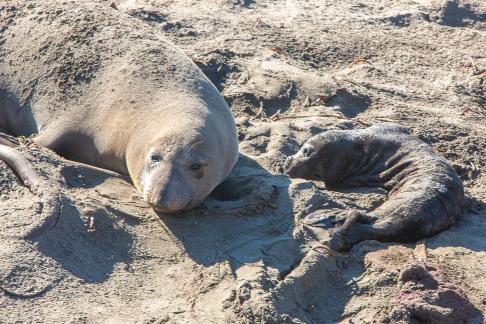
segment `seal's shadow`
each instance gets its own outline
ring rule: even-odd
[[[283,300],[276,301],[283,310],[308,323],[314,315],[322,319],[332,315],[338,320],[351,296],[351,291],[341,293],[331,300],[322,297],[326,291],[334,290],[334,281],[329,279],[327,264],[332,264],[334,259],[316,258],[313,252],[306,248],[308,242],[304,232],[295,228],[296,224],[293,204],[295,197],[289,197],[295,189],[289,189],[292,184],[287,176],[270,173],[250,158],[240,155],[239,161],[227,180],[220,185],[205,202],[206,210],[199,215],[192,213],[177,216],[159,215],[161,220],[172,234],[181,242],[187,255],[196,263],[208,269],[220,269],[217,265],[224,262],[230,265],[235,279],[251,269],[265,273],[272,273],[273,280],[251,277],[265,291],[276,290]],[[280,284],[288,279],[293,282],[295,273],[301,273],[301,278],[290,284]],[[314,310],[325,314],[316,314]]]
[[[266,247],[273,245],[275,241],[286,242],[287,247],[296,246],[291,250],[298,250],[299,242],[295,241],[292,236],[294,220],[294,216],[292,212],[292,203],[288,196],[289,179],[285,176],[271,174],[257,163],[245,156],[240,156],[238,163],[226,181],[216,188],[210,196],[204,203],[205,208],[200,215],[196,215],[192,212],[177,216],[159,215],[160,219],[184,246],[186,253],[197,263],[205,266],[209,266],[225,260],[229,261],[234,271],[244,264],[265,262],[278,257],[272,254],[270,258]],[[281,257],[286,258],[292,253],[286,248]]]

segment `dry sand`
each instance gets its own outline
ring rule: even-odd
[[[33,223],[39,222],[40,200],[20,185],[8,167],[0,163],[0,291],[0,322],[104,323],[241,323],[417,323],[422,322],[451,323],[482,323],[486,300],[486,78],[486,5],[483,1],[277,0],[166,0],[154,1],[118,0],[114,6],[162,31],[198,64],[223,93],[237,120],[242,157],[225,186],[205,202],[205,206],[181,217],[157,216],[139,197],[131,185],[124,179],[64,160],[23,140],[19,150],[32,154],[35,166],[62,188],[63,206],[55,228],[29,240],[20,238]],[[322,219],[348,208],[372,209],[386,198],[381,190],[363,188],[338,192],[325,190],[322,183],[292,180],[280,174],[284,157],[294,152],[311,135],[327,129],[359,128],[383,121],[395,121],[409,127],[414,135],[433,146],[453,162],[465,182],[468,208],[461,220],[445,232],[414,244],[388,244],[371,241],[360,243],[348,253],[337,254],[325,248],[326,231],[312,225],[316,217]]]

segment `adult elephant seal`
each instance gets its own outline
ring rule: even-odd
[[[201,203],[214,188],[225,179],[237,160],[238,152],[236,130],[233,118],[223,97],[194,63],[156,30],[138,19],[132,18],[105,5],[81,1],[0,0],[0,127],[17,136],[32,136],[35,142],[69,159],[129,175],[147,202],[160,212],[173,213],[189,209]],[[0,157],[5,160],[17,171],[33,170],[25,167],[25,161],[0,149]]]
[[[382,241],[411,242],[437,233],[454,223],[463,212],[464,200],[463,185],[454,169],[448,161],[426,144],[410,136],[407,129],[397,124],[386,123],[359,130],[340,130],[323,132],[309,139],[296,154],[288,158],[285,163],[285,171],[290,177],[324,181],[328,188],[339,188],[363,186],[372,187],[382,187],[388,191],[388,198],[381,206],[369,213],[358,211],[352,211],[345,214],[343,226],[331,231],[330,248],[339,251],[347,250],[360,241],[372,239]]]

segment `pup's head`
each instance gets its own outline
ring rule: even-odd
[[[323,181],[328,185],[333,185],[338,183],[343,177],[352,157],[354,147],[352,138],[348,132],[334,130],[318,134],[309,139],[300,149],[297,153],[287,158],[284,164],[284,172],[292,178],[301,178],[309,180],[318,180]]]

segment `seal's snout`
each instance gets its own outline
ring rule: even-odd
[[[193,195],[190,189],[192,186],[184,181],[184,177],[174,171],[161,169],[163,170],[154,170],[150,176],[144,181],[144,198],[156,211],[170,214],[183,212],[192,207]]]
[[[173,191],[175,190],[169,187],[165,187],[160,190],[153,190],[147,195],[146,199],[149,204],[157,211],[163,213],[171,214],[178,213],[185,211],[190,208],[191,202],[191,198],[189,194],[185,192]]]
[[[288,175],[289,177],[294,178],[302,177],[302,161],[298,160],[300,159],[293,156],[288,156],[284,163],[284,173]]]
[[[155,210],[162,213],[173,214],[179,213],[187,210],[190,202],[182,199],[173,199],[175,200],[168,199],[162,195],[158,194],[154,194],[149,198],[148,202]]]

